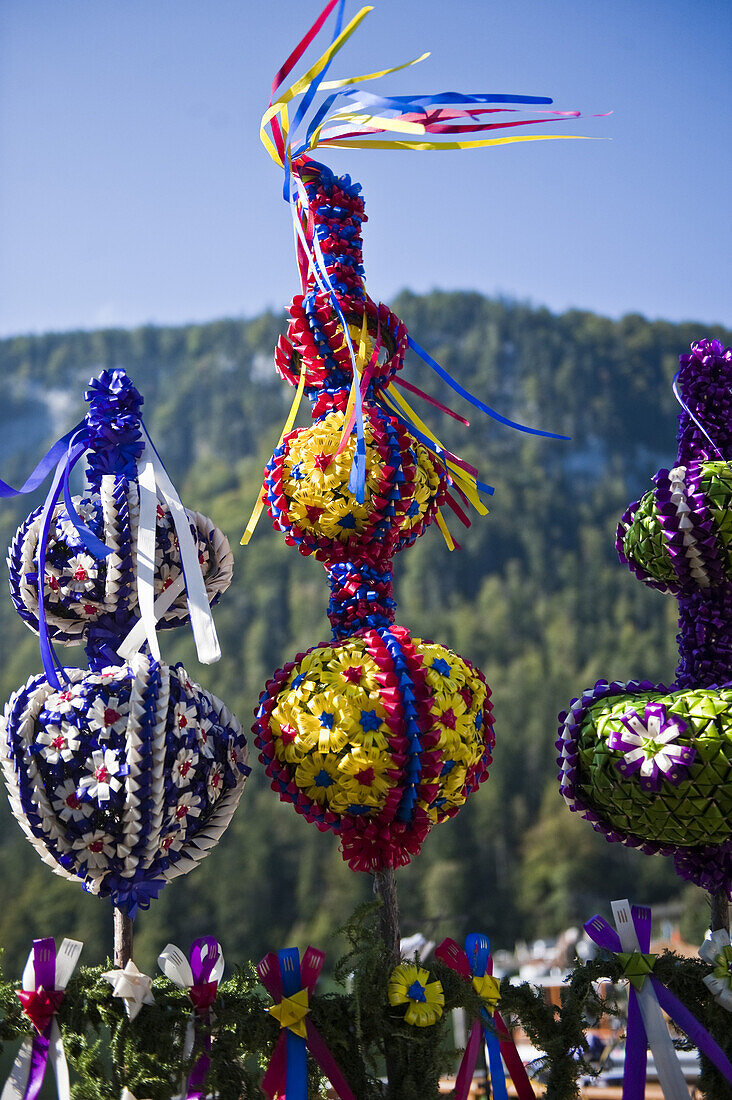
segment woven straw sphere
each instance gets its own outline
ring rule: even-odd
[[[342,643],[317,646],[277,673],[261,697],[255,726],[256,742],[274,789],[310,821],[340,834],[344,857],[354,869],[366,870],[404,864],[418,851],[430,827],[456,814],[468,796],[487,776],[493,740],[490,692],[480,672],[444,646],[412,638],[405,629],[395,626],[350,638]]]
[[[246,742],[238,722],[218,699],[190,681],[182,666],[170,667],[139,654],[131,663],[91,672],[67,669],[68,682],[58,691],[39,675],[10,697],[1,722],[0,747],[3,771],[13,813],[41,858],[63,877],[80,880],[88,892],[111,897],[115,904],[133,913],[137,906],[146,907],[168,881],[190,870],[214,847],[236,808],[248,773]]]
[[[87,549],[61,503],[55,508],[46,551],[45,577],[45,608],[50,637],[54,643],[77,644],[86,640],[91,625],[114,618],[114,632],[121,636],[137,618],[136,537],[139,503],[137,482],[121,475],[105,474],[100,480],[99,491],[73,501],[84,522],[113,552],[99,561]],[[31,629],[38,632],[39,590],[36,558],[42,520],[40,508],[20,525],[7,555],[12,599],[18,613]],[[194,511],[188,513],[210,602],[214,603],[232,582],[233,556],[226,536],[206,517]],[[181,571],[180,551],[172,518],[166,504],[157,504],[155,591],[156,596],[179,578]],[[158,630],[184,625],[189,617],[184,590],[157,622]]]

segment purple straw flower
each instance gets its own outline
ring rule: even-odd
[[[612,750],[624,752],[623,759],[616,764],[618,771],[626,778],[639,773],[640,786],[646,791],[658,791],[664,779],[673,784],[678,784],[684,776],[683,768],[692,765],[696,755],[695,748],[678,744],[677,739],[687,728],[686,724],[677,717],[668,719],[665,706],[657,704],[646,704],[643,720],[635,709],[628,710],[620,719],[624,728],[611,731],[607,744]]]

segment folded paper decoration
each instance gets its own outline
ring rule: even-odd
[[[146,430],[141,414],[142,398],[123,370],[112,370],[91,381],[85,394],[90,408],[84,419],[51,449],[19,492],[29,492],[53,476],[46,502],[21,525],[8,556],[12,598],[22,619],[39,634],[45,675],[33,677],[9,699],[0,726],[0,758],[13,812],[42,859],[63,877],[79,880],[89,892],[108,897],[130,915],[150,905],[167,881],[192,869],[217,843],[237,806],[248,770],[246,741],[239,723],[222,702],[191,681],[183,666],[169,666],[160,658],[156,630],[191,623],[201,661],[217,660],[219,652],[210,606],[230,584],[233,558],[226,538],[206,517],[185,511]],[[84,642],[89,671],[62,667],[53,645]],[[70,496],[69,473],[86,455],[88,489],[81,498]],[[0,495],[9,496],[17,491],[0,482]]]
[[[454,1100],[466,1100],[470,1090],[482,1038],[485,1042],[492,1096],[499,1100],[506,1100],[508,1095],[503,1067],[504,1061],[519,1100],[534,1100],[534,1094],[525,1069],[510,1033],[498,1010],[500,999],[500,983],[493,975],[493,963],[490,953],[490,944],[486,936],[471,934],[466,937],[464,950],[452,939],[445,939],[435,950],[435,956],[458,973],[464,979],[471,982],[483,1003],[480,1016],[473,1024],[455,1084]]]
[[[187,1078],[183,1081],[181,1092],[182,1100],[204,1100],[208,1093],[206,1086],[210,1064],[211,1039],[210,1030],[212,1019],[211,1008],[216,998],[218,987],[224,972],[224,960],[220,944],[213,937],[201,937],[192,944],[189,959],[174,945],[168,944],[158,958],[158,964],[165,975],[178,987],[187,991],[193,1007],[186,1031],[183,1047],[183,1057],[187,1059],[196,1051],[200,1052]]]

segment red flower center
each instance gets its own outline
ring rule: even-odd
[[[178,726],[180,730],[188,726],[188,721],[185,715],[180,715],[178,719]]]
[[[184,777],[188,774],[192,766],[191,761],[187,760],[180,765],[179,770],[181,776]]]
[[[456,717],[451,707],[443,712],[439,719],[442,725],[446,727],[454,730],[456,725]]]
[[[52,747],[60,751],[62,749],[66,746],[66,738],[62,735],[58,735],[53,739],[52,743]]]
[[[107,707],[104,712],[104,722],[105,726],[113,726],[121,717],[120,713],[112,707]]]
[[[88,850],[93,853],[101,853],[104,848],[104,842],[101,840],[97,840],[92,842],[88,845]]]
[[[351,683],[358,683],[362,676],[363,669],[361,665],[353,665],[345,669],[343,673],[345,680]]]
[[[333,455],[324,453],[319,453],[314,456],[314,464],[316,468],[322,471],[326,470],[333,460]]]
[[[281,727],[281,734],[282,740],[285,745],[291,744],[297,736],[297,729],[291,725],[287,724],[283,724]]]
[[[110,774],[105,765],[100,765],[95,771],[95,777],[99,783],[107,783],[110,777]]]
[[[362,785],[369,786],[374,782],[375,776],[374,770],[371,766],[361,770],[355,774],[356,781]]]
[[[187,814],[189,810],[188,805],[184,804],[180,804],[176,809],[176,818],[179,820],[183,819]]]
[[[65,804],[72,809],[76,809],[80,806],[80,801],[77,796],[75,792],[70,793],[65,800]]]
[[[73,575],[75,580],[79,581],[79,582],[87,580],[88,575],[86,570],[82,567],[78,566],[75,571]]]

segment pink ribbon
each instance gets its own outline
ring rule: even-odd
[[[474,1021],[456,1080],[454,1100],[467,1100],[484,1031],[487,1045],[491,1039],[497,1041],[501,1057],[508,1070],[519,1100],[536,1100],[523,1063],[506,1025],[496,1008],[490,1018],[487,1008],[482,1008],[482,1018]],[[435,949],[435,955],[468,982],[475,976],[492,975],[493,961],[488,952],[488,941],[483,937],[468,936],[466,945],[481,939],[485,948],[483,952],[471,951],[471,958],[454,940],[446,939]],[[505,1096],[505,1086],[499,1058],[497,1066],[491,1057],[489,1066],[494,1093],[501,1085]],[[485,1027],[492,1018],[493,1032]],[[501,1076],[500,1083],[495,1079],[499,1072]]]
[[[341,1100],[356,1100],[341,1071],[322,1037],[308,1016],[305,1022],[306,1036],[302,1039],[283,1026],[261,1086],[262,1091],[272,1100],[278,1097],[297,1100],[296,1094],[307,1096],[306,1074],[293,1072],[293,1066],[288,1064],[288,1054],[293,1061],[300,1052],[296,1049],[301,1043],[316,1061]],[[268,953],[256,967],[261,982],[276,1004],[305,989],[311,999],[325,959],[323,953],[309,945],[301,960],[296,949]]]

